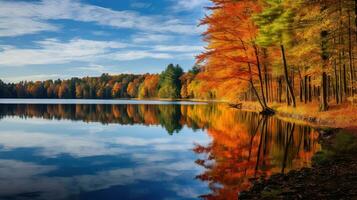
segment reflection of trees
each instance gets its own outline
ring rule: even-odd
[[[159,110],[159,114],[160,113],[158,116],[160,124],[161,124],[165,127],[169,134],[171,134],[175,132],[179,132],[182,128],[181,121],[181,111],[179,106],[166,106],[160,105],[158,106]]]
[[[309,165],[311,157],[320,148],[317,142],[317,133],[311,128],[281,121],[275,118],[263,117],[254,113],[243,112],[233,109],[221,104],[212,105],[0,105],[0,118],[6,116],[17,116],[25,118],[35,117],[49,119],[62,119],[79,120],[87,122],[93,122],[127,124],[160,125],[170,133],[178,132],[185,126],[195,129],[206,129],[212,139],[211,143],[205,146],[197,144],[194,149],[195,153],[204,155],[195,162],[205,169],[197,178],[208,183],[211,193],[201,196],[205,199],[236,199],[239,191],[250,188],[250,179],[269,175],[279,172],[286,172],[292,169]]]
[[[268,176],[273,173],[282,172],[286,172],[292,169],[310,165],[310,161],[313,154],[320,149],[317,140],[318,133],[311,128],[281,121],[275,118],[269,118],[260,116],[254,113],[244,113],[230,109],[219,108],[220,113],[212,114],[209,118],[216,123],[211,123],[207,130],[213,140],[208,146],[196,145],[194,151],[198,154],[202,154],[205,159],[200,159],[195,162],[206,169],[202,174],[198,175],[197,178],[208,183],[211,193],[200,196],[204,199],[238,199],[238,191],[247,190],[250,186],[250,179],[254,179],[260,176]]]
[[[81,120],[87,122],[100,122],[104,124],[112,123],[127,124],[161,125],[171,134],[172,133],[180,131],[185,123],[181,118],[182,114],[180,105],[89,105],[85,104],[77,105],[54,104],[42,105],[39,104],[23,105],[8,104],[10,105],[0,105],[0,118],[6,116],[17,116],[26,118],[31,117],[50,119],[60,119]]]

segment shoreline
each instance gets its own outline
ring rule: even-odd
[[[357,106],[347,105],[331,105],[331,109],[327,111],[322,112],[318,111],[318,105],[314,104],[313,105],[309,104],[303,105],[299,107],[294,108],[281,104],[274,103],[268,105],[276,111],[275,116],[281,120],[288,121],[300,124],[307,125],[318,128],[337,128],[357,130]],[[261,108],[257,102],[242,102],[242,110],[246,111],[255,112],[259,112]]]
[[[239,200],[248,199],[312,199],[316,200],[323,199],[353,199],[357,198],[357,159],[355,155],[357,152],[357,136],[343,130],[340,130],[331,135],[321,137],[324,150],[314,155],[313,159],[313,164],[311,168],[304,168],[297,170],[293,170],[285,174],[281,173],[276,174],[266,179],[262,178],[253,182],[253,186],[249,189],[240,193]]]
[[[276,111],[274,116],[282,120],[310,126],[318,128],[346,128],[354,130],[357,130],[357,106],[349,105],[350,104],[335,105],[331,104],[329,111],[322,112],[318,111],[318,104],[316,101],[315,103],[305,104],[300,104],[295,108],[289,107],[284,104],[270,103],[269,106]],[[67,101],[67,100],[75,102],[78,101],[90,101],[92,100],[101,102],[108,101],[123,101],[128,100],[149,102],[152,101],[171,102],[206,103],[216,103],[233,104],[237,102],[227,100],[223,100],[193,99],[173,99],[151,98],[144,99],[134,98],[106,99],[47,99],[29,98],[31,99],[21,98],[0,98],[0,105],[2,100],[10,100],[20,101],[24,101],[21,103],[26,103],[26,100],[29,100],[28,104],[30,104],[37,100],[44,101],[48,100],[53,101],[59,100],[60,101]],[[251,112],[260,112],[261,108],[258,102],[239,102],[243,105],[240,109],[234,108],[235,109]]]

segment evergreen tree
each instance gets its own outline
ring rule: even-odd
[[[182,76],[183,72],[182,68],[178,65],[174,66],[173,64],[169,64],[164,72],[161,73],[159,83],[159,89],[158,96],[161,98],[180,98],[181,84],[180,77]]]

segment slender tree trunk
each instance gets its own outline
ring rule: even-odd
[[[304,103],[306,104],[308,100],[308,77],[306,74],[304,77]]]
[[[301,104],[303,101],[303,83],[304,85],[303,80],[300,80],[299,88],[300,100]]]
[[[288,84],[286,84],[286,102],[289,107],[291,105],[290,101],[290,97],[289,93]]]
[[[330,77],[331,76],[327,75],[327,102],[331,101],[330,100],[330,93],[331,95],[330,88],[331,90],[330,83]]]
[[[266,101],[266,99],[264,91],[263,80],[262,75],[260,62],[258,50],[256,46],[254,45],[255,54],[257,65],[258,73],[259,81],[261,89],[262,98],[262,102],[265,107],[268,107]]]
[[[351,23],[351,19],[350,12],[348,12],[348,20],[349,28],[348,26],[349,31],[348,29],[349,41],[349,59],[350,75],[350,81],[351,87],[350,85],[351,89],[350,94],[353,98],[354,85],[353,87],[354,79],[354,75],[353,64],[352,45],[352,36]]]
[[[327,38],[329,34],[328,31],[324,30],[320,32],[321,38],[321,58],[323,61],[322,71],[321,84],[321,89],[319,93],[320,99],[320,110],[322,111],[324,111],[328,110],[329,86],[329,79],[327,74],[325,70],[326,68],[329,57],[328,46],[328,40]]]
[[[343,49],[339,49],[339,59],[340,75],[339,80],[340,78],[340,99],[342,103],[343,101],[343,95],[344,91],[346,93],[345,77],[342,76],[346,74],[344,73],[342,73],[342,69],[346,67],[345,66],[343,63],[344,57],[344,49],[342,48]],[[343,46],[343,36],[342,29],[343,25],[342,18],[342,2],[343,1],[339,0],[339,20],[340,18],[339,26],[339,45],[342,46]]]
[[[274,79],[273,79],[272,75],[269,74],[268,76],[269,82],[269,96],[270,94],[269,99],[272,103],[275,99],[274,98],[274,94],[275,92],[273,88]]]
[[[283,59],[284,70],[284,74],[286,82],[288,89],[289,92],[292,100],[293,106],[294,107],[296,107],[296,105],[294,93],[293,89],[291,85],[291,83],[288,76],[288,70],[285,54],[284,46],[282,44],[281,46],[281,51]]]
[[[347,96],[348,92],[347,79],[346,66],[347,65],[343,64],[343,90],[345,94],[345,98]]]
[[[355,39],[357,43],[357,0],[355,0]]]
[[[312,102],[312,88],[311,81],[311,77],[310,75],[308,81],[309,79],[309,90],[308,88],[309,94],[309,102]]]
[[[342,54],[340,51],[339,60],[339,83],[340,81],[339,85],[340,97],[340,101],[343,102],[343,81],[342,66]]]
[[[254,93],[258,100],[262,108],[262,112],[260,113],[270,114],[274,114],[274,111],[270,108],[267,105],[265,99],[263,87],[261,73],[259,58],[258,53],[257,47],[254,44],[255,54],[256,54],[257,66],[259,74],[259,79],[261,87],[262,95],[263,100],[261,100],[257,91],[254,85],[253,79],[253,75],[251,67],[251,65],[249,62],[247,63],[249,72],[249,81]],[[243,46],[246,55],[248,58],[248,55],[247,50],[243,41],[244,40],[240,40]]]
[[[321,93],[321,101],[320,110],[323,111],[327,111],[328,109],[327,94],[328,96],[327,87],[327,76],[326,72],[324,72],[322,73],[321,90],[322,90]]]
[[[264,47],[263,51],[264,63],[263,61],[264,75],[265,91],[266,97],[266,101],[269,102],[269,89],[268,91],[269,80],[267,66],[267,61],[266,63],[267,57],[267,51]]]
[[[339,90],[338,81],[337,68],[336,59],[334,62],[334,68],[335,84],[335,94],[336,104],[339,104]]]
[[[300,102],[303,102],[303,83],[304,81],[302,77],[300,69],[298,68],[299,77],[300,81],[299,86],[300,100]]]
[[[282,81],[280,77],[279,76],[278,83],[278,89],[279,87],[278,94],[278,102],[281,103],[282,101]]]

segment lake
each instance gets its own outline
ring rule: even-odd
[[[255,113],[244,112],[219,103],[142,101],[48,100],[4,100],[0,100],[0,199],[155,199],[237,199],[238,193],[249,188],[252,180],[262,177],[268,177],[273,174],[311,166],[311,157],[322,148],[318,140],[319,133],[310,127],[282,121],[274,117],[263,117]]]

